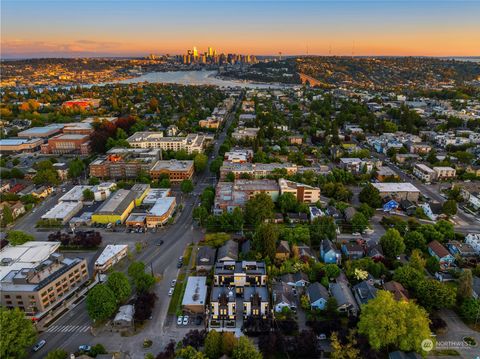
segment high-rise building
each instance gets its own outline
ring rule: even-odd
[[[208,47],[208,55],[209,57],[213,57],[214,55],[214,51],[212,47]]]
[[[193,50],[193,54],[194,58],[197,58],[198,56],[198,51],[196,47],[194,45]]]

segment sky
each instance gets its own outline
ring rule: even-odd
[[[419,56],[480,56],[480,1],[446,0],[394,0],[276,1],[271,0],[241,1],[224,0],[220,1],[155,1],[107,0],[85,1],[63,0],[50,1],[1,0],[1,58],[103,56],[144,56],[150,54],[182,54],[195,45],[203,53],[209,45],[219,52],[264,55],[298,55]]]

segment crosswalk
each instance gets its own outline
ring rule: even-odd
[[[82,333],[86,332],[90,329],[89,325],[60,325],[53,325],[46,330],[47,333]]]

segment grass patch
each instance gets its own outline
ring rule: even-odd
[[[460,356],[460,354],[457,350],[451,349],[445,349],[443,350],[435,350],[429,353],[428,355],[437,356]]]
[[[184,294],[187,282],[186,278],[188,277],[187,273],[190,260],[192,254],[193,246],[191,243],[185,250],[183,255],[184,261],[184,265],[177,278],[177,281],[175,285],[173,294],[170,301],[168,309],[168,314],[175,314],[181,311],[181,300]]]

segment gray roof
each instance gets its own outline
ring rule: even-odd
[[[347,207],[344,212],[345,218],[347,221],[351,221],[353,217],[356,213],[357,211],[352,207]]]
[[[353,286],[353,290],[359,304],[365,304],[370,300],[375,298],[376,297],[377,289],[367,281],[363,281]]]
[[[209,246],[204,246],[200,247],[197,253],[196,260],[197,265],[213,265],[215,258],[216,250],[213,248]]]
[[[350,289],[347,284],[346,284],[342,282],[340,283],[331,283],[330,286],[330,291],[333,297],[337,300],[337,304],[340,306],[345,305],[350,305],[356,309],[358,309],[358,307],[355,300],[351,290]]]
[[[238,243],[233,240],[228,240],[223,246],[219,248],[218,253],[218,260],[237,260],[238,258]]]
[[[307,289],[307,293],[311,303],[312,303],[320,299],[320,298],[324,298],[326,301],[329,297],[329,294],[326,288],[321,284],[317,282],[315,282],[310,285]]]
[[[329,239],[325,240],[322,240],[321,245],[322,249],[324,252],[325,253],[329,252],[331,250],[337,251],[336,247],[333,244]]]
[[[473,277],[473,290],[479,297],[480,295],[480,277],[474,276]]]
[[[273,285],[272,289],[272,293],[273,303],[276,304],[284,302],[284,303],[288,303],[290,305],[295,304],[295,297],[293,293],[292,287],[287,284],[282,282],[278,282]]]

